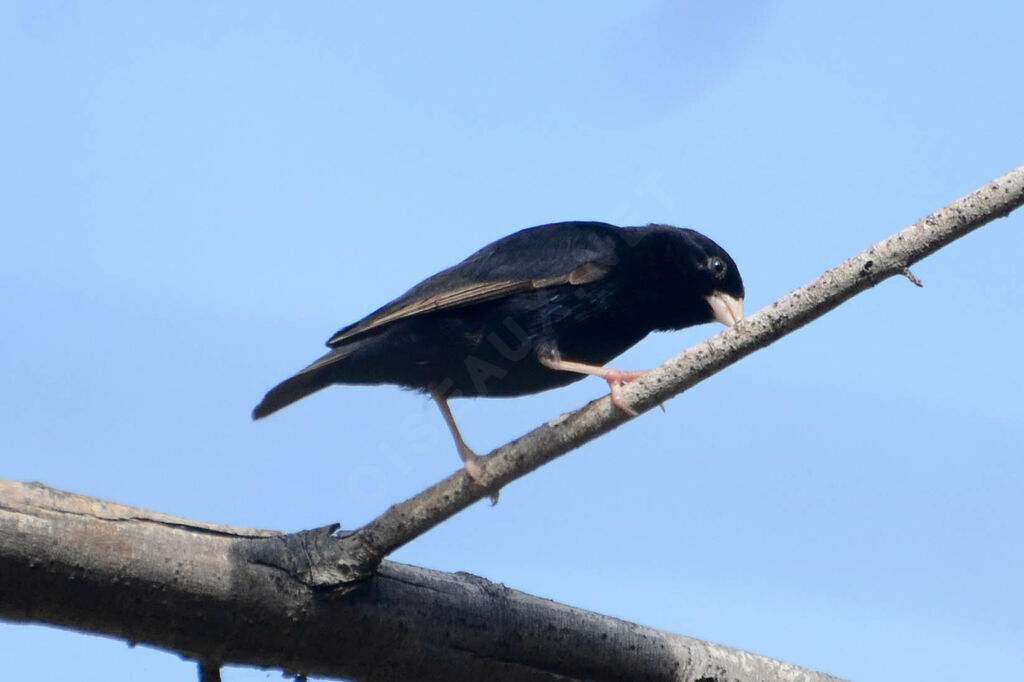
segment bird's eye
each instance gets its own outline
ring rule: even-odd
[[[708,266],[717,279],[725,276],[727,269],[725,262],[721,258],[715,257],[711,257],[708,261]]]

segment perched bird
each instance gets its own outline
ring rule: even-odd
[[[438,404],[469,476],[479,483],[484,473],[477,456],[463,441],[447,403],[450,397],[513,397],[561,387],[593,374],[608,382],[614,405],[632,415],[619,387],[643,374],[602,366],[654,331],[679,329],[715,320],[730,326],[742,317],[744,288],[737,266],[725,250],[697,231],[662,225],[620,228],[601,222],[562,222],[524,229],[490,244],[458,264],[432,276],[364,318],[338,331],[327,342],[330,352],[270,390],[251,415],[257,420],[331,384],[394,384],[430,394]]]

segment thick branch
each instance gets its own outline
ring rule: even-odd
[[[909,266],[986,223],[1007,215],[1024,202],[1024,167],[1020,167],[859,254],[723,332],[673,358],[623,389],[627,401],[638,412],[643,412],[679,394],[708,377],[821,316],[857,294],[890,277],[901,274],[920,284],[909,272]],[[473,484],[461,470],[411,499],[388,509],[384,514],[346,538],[346,558],[335,567],[325,567],[313,577],[324,585],[339,585],[368,574],[378,560],[484,496],[491,495],[511,481],[617,427],[629,418],[604,398],[562,416],[496,450],[484,459],[486,488]]]
[[[172,650],[203,662],[202,671],[213,679],[218,663],[279,667],[287,671],[365,680],[533,681],[604,680],[694,681],[698,680],[827,682],[836,678],[733,649],[656,630],[539,599],[466,574],[447,574],[385,561],[373,578],[346,593],[317,591],[308,586],[308,571],[338,548],[330,528],[289,535],[203,524],[65,493],[38,485],[0,481],[0,618],[73,627]]]

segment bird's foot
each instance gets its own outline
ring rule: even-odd
[[[480,458],[464,441],[458,429],[444,393],[436,388],[431,388],[431,394],[438,406],[454,440],[459,455],[467,475],[472,481],[482,487],[486,486],[483,481],[485,473],[485,467],[480,462]],[[495,492],[490,495],[492,506],[497,503],[499,494]]]
[[[644,375],[646,371],[626,371],[578,362],[566,360],[561,357],[557,349],[547,349],[542,352],[538,351],[538,359],[541,364],[551,369],[562,371],[568,371],[600,377],[606,381],[610,387],[611,399],[613,405],[626,414],[632,416],[637,416],[637,412],[627,405],[621,391],[623,385]]]
[[[473,482],[482,487],[484,486],[483,478],[485,474],[485,469],[484,465],[480,463],[481,457],[463,444],[459,449],[459,454],[462,459],[465,472]],[[496,505],[499,499],[499,492],[496,491],[489,495],[492,506]]]
[[[610,387],[611,399],[613,405],[626,414],[633,417],[639,414],[626,403],[621,391],[621,387],[646,373],[642,371],[625,371],[605,368],[602,378],[606,380]]]
[[[482,486],[485,470],[484,466],[480,463],[480,457],[471,451],[463,452],[460,449],[460,455],[464,465],[464,469],[467,475],[477,484]]]

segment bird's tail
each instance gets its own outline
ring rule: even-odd
[[[337,363],[349,355],[346,349],[338,349],[327,354],[293,376],[285,380],[267,392],[260,404],[252,410],[252,419],[259,419],[269,415],[299,400],[336,382],[336,373]]]

